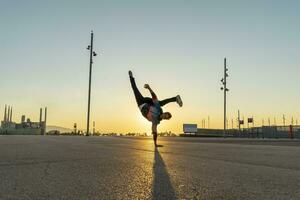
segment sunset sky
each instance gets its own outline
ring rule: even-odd
[[[285,114],[289,124],[292,118],[300,120],[299,93],[300,79],[300,1],[220,1],[129,1],[90,1],[68,0],[34,1],[0,0],[0,94],[1,116],[4,111],[5,104],[12,105],[14,109],[13,120],[19,122],[23,113],[34,121],[38,121],[40,107],[48,106],[48,125],[55,125],[71,128],[76,121],[80,129],[85,129],[86,123],[89,53],[86,49],[90,41],[90,30],[95,31],[94,48],[99,55],[94,59],[92,89],[91,121],[96,121],[96,129],[102,132],[150,132],[151,124],[144,119],[137,108],[128,78],[128,69],[133,71],[138,85],[144,95],[149,95],[143,87],[143,83],[148,83],[161,99],[181,94],[184,104],[181,109],[176,103],[164,107],[164,111],[170,111],[173,115],[173,120],[162,122],[159,131],[182,132],[182,123],[196,123],[201,127],[201,121],[210,117],[210,128],[222,128],[223,112],[223,94],[220,90],[223,71],[223,58],[227,58],[229,70],[228,86],[230,90],[228,94],[228,111],[229,127],[231,127],[231,119],[236,119],[239,108],[243,117],[254,116],[255,124],[260,125],[263,119],[271,118],[272,124],[275,116],[278,125],[282,123],[282,115]]]

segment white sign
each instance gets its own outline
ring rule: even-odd
[[[197,124],[183,124],[183,132],[186,133],[197,133],[198,131]]]

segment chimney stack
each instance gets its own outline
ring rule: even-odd
[[[7,105],[5,105],[4,119],[3,122],[6,122],[7,112]]]
[[[42,122],[42,108],[40,108],[40,125]]]
[[[11,106],[10,115],[9,121],[12,122],[12,108]]]
[[[25,117],[26,119],[25,115],[22,115],[21,119],[21,123],[24,124],[25,122]]]
[[[44,120],[46,124],[47,118],[47,107],[45,107],[45,113]]]
[[[45,113],[44,120],[44,127],[45,125],[44,130],[44,135],[46,135],[46,128],[47,122],[46,124],[47,118],[47,107],[45,107],[45,111],[44,115]]]
[[[10,116],[10,106],[8,106],[8,111],[7,115],[6,122],[9,122]]]

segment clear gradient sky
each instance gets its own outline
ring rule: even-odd
[[[144,83],[149,83],[161,99],[181,93],[185,106],[181,109],[175,104],[166,106],[164,110],[169,111],[174,115],[172,120],[160,123],[159,131],[167,131],[182,132],[182,123],[201,123],[202,119],[210,117],[210,127],[222,128],[223,112],[223,103],[220,80],[223,72],[223,60],[225,56],[228,60],[229,71],[228,116],[231,128],[231,118],[235,119],[239,108],[243,117],[254,116],[256,124],[260,125],[263,118],[277,119],[277,123],[282,123],[282,113],[290,121],[291,117],[300,119],[299,99],[300,73],[300,1],[279,1],[275,0],[263,1],[176,1],[120,1],[38,0],[34,1],[0,0],[0,69],[1,115],[6,103],[14,107],[14,120],[19,122],[22,114],[26,114],[33,120],[38,120],[40,107],[48,106],[48,124],[71,128],[76,121],[80,129],[86,128],[87,95],[89,55],[86,49],[90,39],[90,30],[95,30],[95,50],[99,54],[94,61],[92,93],[92,121],[96,121],[96,129],[103,132],[150,132],[150,123],[145,120],[139,112],[129,83],[127,71],[131,69],[135,74],[137,83],[144,94],[148,94],[142,87]]]

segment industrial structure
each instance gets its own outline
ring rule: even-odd
[[[5,105],[5,108],[3,121],[1,121],[0,135],[46,135],[46,131],[47,111],[47,107],[45,108],[44,115],[44,120],[42,119],[43,111],[41,107],[40,109],[40,115],[39,122],[32,122],[29,117],[26,119],[25,115],[22,115],[20,123],[14,122],[13,123],[12,114],[13,114],[12,109],[13,111],[12,106],[9,106]]]
[[[253,127],[233,129],[227,129],[226,132],[226,137],[247,138],[289,138],[291,139],[296,138],[300,139],[300,125],[287,125],[279,126],[275,125],[271,126],[272,125],[269,126]],[[184,133],[179,135],[181,136],[190,137],[188,136],[203,137],[223,137],[223,129],[215,129],[197,128],[197,124],[183,124],[183,131]]]

